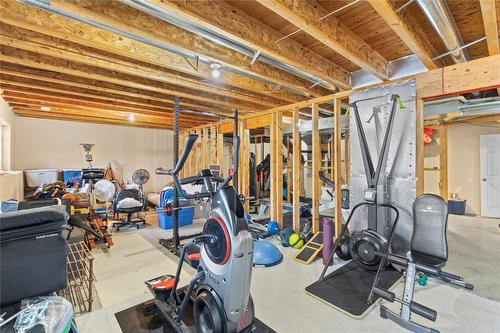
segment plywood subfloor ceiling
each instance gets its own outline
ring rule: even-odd
[[[159,128],[172,128],[174,98],[180,98],[181,114],[180,127],[187,128],[229,117],[236,111],[250,113],[329,94],[339,89],[349,89],[351,72],[364,69],[382,80],[388,79],[387,66],[390,61],[415,53],[430,70],[451,64],[450,58],[433,59],[448,50],[414,0],[399,11],[408,1],[378,0],[310,0],[306,1],[286,0],[227,1],[183,0],[114,1],[110,0],[52,0],[48,3],[40,0],[21,1],[0,0],[0,87],[4,98],[19,116],[25,116]],[[498,53],[500,0],[454,0],[447,3],[464,44],[487,37],[467,49],[470,60]],[[213,64],[221,66],[220,77],[213,78]],[[218,40],[208,37],[206,33],[217,36]]]

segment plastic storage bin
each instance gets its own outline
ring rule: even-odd
[[[194,207],[188,207],[184,208],[180,208],[178,211],[178,217],[179,227],[189,225],[193,223]],[[157,217],[158,215],[158,224],[160,228],[165,229],[173,229],[173,213],[169,216],[164,212],[158,212]],[[157,209],[162,209],[160,208],[157,207]]]
[[[75,177],[81,177],[82,175],[82,170],[80,169],[62,169],[62,178],[64,183],[66,183],[68,179]]]
[[[449,214],[459,215],[463,215],[465,214],[466,206],[466,200],[457,200],[449,199],[448,202],[448,208]]]
[[[188,225],[192,224],[193,220],[194,212],[194,207],[181,207],[178,211],[178,217],[179,227]],[[169,215],[162,211],[159,211],[157,215],[160,228],[165,229],[169,229],[173,228],[173,214]],[[160,206],[156,207],[157,211],[165,208],[167,204],[172,202],[173,200],[174,189],[170,188],[161,192],[160,197]],[[179,201],[180,203],[185,202],[184,198],[180,196]]]
[[[38,187],[43,184],[52,183],[58,181],[58,173],[57,169],[34,169],[30,170],[26,170],[24,171],[28,187]]]

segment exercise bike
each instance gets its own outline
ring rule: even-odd
[[[176,191],[185,198],[199,200],[208,198],[211,203],[211,213],[204,225],[202,234],[182,247],[179,262],[175,276],[169,275],[145,282],[149,289],[155,296],[157,307],[177,332],[218,332],[225,333],[254,331],[254,309],[250,291],[252,268],[253,242],[244,213],[241,197],[229,183],[232,179],[232,174],[225,179],[214,175],[208,170],[202,170],[199,175],[179,179],[178,174],[182,168],[198,136],[191,133],[186,140],[184,150],[177,164],[173,170],[161,168],[156,169],[156,174],[172,176]],[[201,246],[200,261],[195,274],[187,286],[178,289],[179,278],[188,246],[194,243]],[[183,184],[200,183],[204,184],[202,193],[188,194],[182,188]],[[238,160],[239,138],[235,137],[233,154],[234,168],[236,171]],[[187,318],[187,308],[192,304],[193,321]],[[218,184],[214,190],[213,182]]]

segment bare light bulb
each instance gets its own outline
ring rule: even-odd
[[[132,113],[130,113],[128,117],[129,121],[133,122],[134,120],[135,122],[135,115]]]

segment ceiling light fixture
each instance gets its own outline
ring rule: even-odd
[[[221,68],[222,68],[221,64],[215,62],[210,64],[211,72],[212,77],[216,79],[220,77],[221,72]]]
[[[41,106],[40,109],[41,111],[45,111],[47,112],[51,111],[51,108],[48,106]]]
[[[132,113],[130,113],[128,117],[129,121],[133,122],[134,120],[135,122],[135,115]]]

